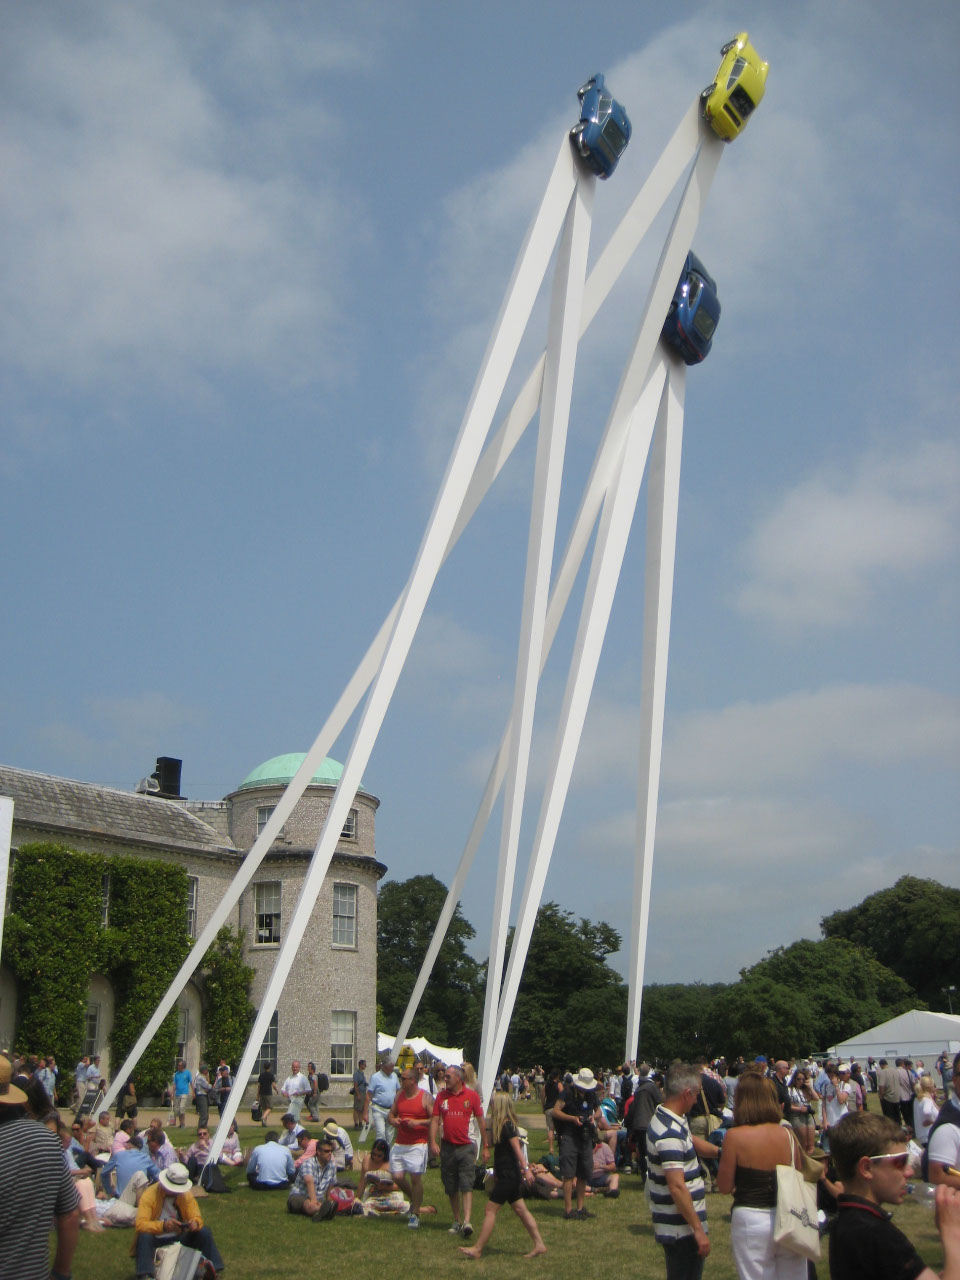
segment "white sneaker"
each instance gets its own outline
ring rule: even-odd
[[[463,1234],[463,1227],[459,1222],[455,1222],[448,1230],[448,1234],[460,1235]]]
[[[408,1218],[408,1227],[411,1229],[418,1229],[420,1225],[419,1215],[411,1213]]]

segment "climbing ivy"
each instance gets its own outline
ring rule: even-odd
[[[212,1065],[222,1058],[233,1065],[240,1061],[256,1012],[248,995],[256,971],[244,962],[245,931],[240,929],[236,936],[230,927],[221,928],[203,960],[202,983],[205,999],[205,1054]]]
[[[120,1063],[148,1021],[189,948],[185,914],[187,875],[181,866],[160,861],[110,858],[51,843],[23,845],[18,851],[12,867],[11,912],[5,924],[4,959],[13,973],[18,987],[17,1046],[30,1053],[54,1053],[66,1074],[82,1053],[88,992],[92,974],[101,973],[111,982],[115,995],[115,1014],[111,1045],[113,1062]],[[169,1077],[176,1044],[177,1015],[175,1009],[165,1020],[138,1065],[134,1078],[140,1094],[159,1093]],[[110,875],[108,926],[103,925],[103,874]]]

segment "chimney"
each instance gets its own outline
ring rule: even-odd
[[[166,757],[158,757],[156,763],[156,769],[152,776],[158,784],[158,790],[150,792],[160,798],[173,799],[181,799],[180,790],[182,763],[181,759]]]

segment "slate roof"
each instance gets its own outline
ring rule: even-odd
[[[20,769],[0,764],[0,794],[14,799],[14,825],[49,830],[53,836],[83,835],[211,856],[238,855],[238,850],[230,843],[224,844],[218,832],[174,802]]]

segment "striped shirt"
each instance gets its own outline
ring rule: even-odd
[[[673,1112],[661,1103],[657,1108],[647,1128],[647,1153],[648,1175],[646,1187],[657,1242],[667,1245],[692,1234],[692,1229],[676,1206],[667,1184],[666,1170],[680,1169],[703,1228],[707,1232],[705,1187],[686,1118]]]
[[[49,1235],[54,1219],[77,1209],[78,1199],[72,1176],[66,1167],[61,1141],[39,1122],[29,1119],[14,1119],[0,1125],[0,1280],[48,1280],[50,1273]]]
[[[312,1177],[314,1182],[314,1195],[317,1200],[323,1201],[329,1188],[334,1185],[336,1176],[336,1169],[332,1159],[324,1166],[316,1157],[309,1157],[299,1168],[295,1182],[290,1193],[307,1197],[309,1193],[306,1183],[306,1176]]]

